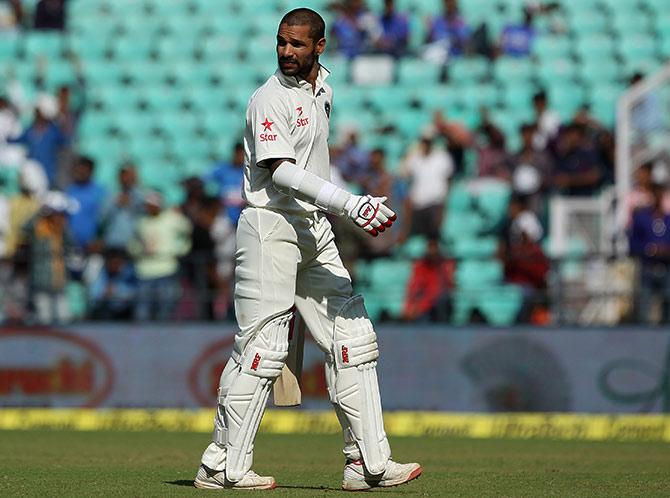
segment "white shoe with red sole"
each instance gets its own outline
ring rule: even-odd
[[[389,487],[401,485],[419,477],[424,469],[417,463],[402,464],[389,460],[385,472],[380,475],[371,475],[366,471],[363,460],[355,460],[346,462],[344,470],[344,477],[342,483],[342,489],[349,491],[356,491],[367,490],[376,487]]]

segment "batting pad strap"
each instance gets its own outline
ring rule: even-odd
[[[212,437],[212,441],[217,444],[224,447],[227,442],[227,438],[228,432],[226,428],[215,425]]]
[[[345,206],[351,195],[350,193],[291,162],[285,161],[277,167],[272,176],[273,183],[282,192],[315,205],[320,208],[336,215],[343,215],[345,211]]]
[[[277,351],[265,349],[257,346],[253,346],[247,350],[243,356],[241,368],[242,373],[263,378],[275,379],[280,375],[285,362],[288,355],[288,351]]]
[[[358,337],[348,338],[334,342],[336,365],[338,369],[343,369],[353,367],[377,360],[379,356],[379,352],[376,339],[376,334],[373,332]]]

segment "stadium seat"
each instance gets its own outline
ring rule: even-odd
[[[538,76],[540,81],[545,85],[557,80],[564,81],[573,81],[577,75],[577,68],[575,63],[570,59],[560,59],[558,60],[542,61],[538,69]]]
[[[612,57],[593,57],[582,61],[578,68],[579,76],[584,83],[591,84],[595,84],[605,82],[609,82],[613,83],[617,81],[622,77],[621,69],[621,64]]]
[[[112,56],[117,63],[140,62],[149,60],[150,58],[153,46],[153,40],[148,36],[144,34],[139,36],[131,35],[127,35],[115,39],[109,48]]]
[[[548,92],[549,100],[552,104],[552,108],[556,110],[564,122],[570,121],[574,116],[575,112],[586,102],[586,98],[583,86],[577,85],[567,85],[558,83],[550,85],[547,90]],[[604,81],[611,81],[605,78]]]
[[[164,37],[156,41],[153,47],[153,54],[163,63],[168,62],[171,64],[177,61],[186,61],[194,59],[196,53],[199,48],[200,40],[195,36],[184,39],[169,37]]]
[[[534,68],[532,63],[529,59],[511,58],[500,58],[497,59],[493,68],[493,75],[497,82],[501,84],[515,84],[528,82],[534,77]]]
[[[443,68],[442,64],[436,64],[421,60],[421,59],[401,59],[398,64],[398,84],[410,86],[414,85],[418,86],[429,85],[439,82]]]
[[[481,291],[491,284],[499,283],[502,279],[503,273],[502,264],[497,260],[464,259],[457,265],[456,274],[456,280],[457,286],[461,289],[476,290]]]
[[[483,234],[485,226],[485,220],[477,213],[472,211],[462,212],[448,211],[441,228],[442,235],[445,240],[450,243],[462,237],[475,237]]]
[[[533,42],[532,52],[535,57],[540,60],[547,59],[557,59],[569,57],[572,49],[572,45],[570,39],[564,36],[547,35],[545,36],[541,36]]]
[[[616,46],[614,41],[611,36],[599,33],[597,34],[590,34],[579,37],[577,40],[575,48],[576,54],[583,60],[589,60],[596,59],[603,60],[612,59],[614,55]]]
[[[498,104],[499,94],[497,87],[489,82],[477,85],[466,85],[458,89],[459,94],[461,94],[462,104],[467,107],[478,110],[483,106],[489,108],[493,107]]]
[[[606,32],[609,28],[608,20],[601,10],[595,8],[592,10],[583,10],[571,16],[568,24],[573,33],[581,36],[585,34],[598,33]]]
[[[488,259],[495,256],[498,246],[498,241],[496,237],[488,236],[475,238],[463,237],[455,239],[451,247],[450,255],[458,259]]]
[[[649,58],[655,57],[656,51],[656,42],[653,37],[645,34],[629,35],[621,41],[618,51],[624,59],[631,60]]]
[[[476,302],[478,308],[484,316],[487,323],[493,326],[508,326],[514,324],[523,305],[523,295],[522,291],[519,287],[511,285],[488,287],[478,294]]]
[[[65,42],[65,38],[59,33],[44,31],[34,31],[26,34],[24,39],[23,48],[24,56],[30,60],[33,60],[40,57],[50,60],[64,56]]]
[[[467,84],[481,82],[489,76],[489,62],[484,58],[477,57],[475,58],[461,58],[455,59],[449,62],[447,68],[447,75],[450,83]]]

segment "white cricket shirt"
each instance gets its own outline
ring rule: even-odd
[[[320,67],[314,91],[311,84],[296,77],[285,76],[279,69],[251,97],[247,108],[244,138],[245,156],[244,197],[248,205],[291,212],[312,212],[318,210],[315,205],[286,196],[274,187],[269,169],[257,166],[259,162],[269,159],[289,158],[294,159],[297,165],[330,182],[330,161],[327,141],[329,133],[329,117],[332,104],[332,89],[324,82],[329,73],[325,68]]]

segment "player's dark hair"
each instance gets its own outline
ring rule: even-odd
[[[316,12],[308,8],[297,8],[286,13],[280,22],[280,25],[285,24],[289,26],[304,26],[306,25],[310,27],[310,37],[315,43],[325,37],[325,22],[321,16]]]

